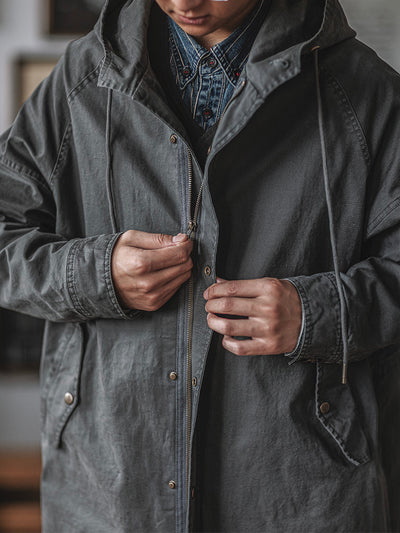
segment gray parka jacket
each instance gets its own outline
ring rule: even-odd
[[[151,0],[109,0],[93,33],[71,44],[55,70],[23,107],[12,127],[0,139],[0,305],[47,319],[41,370],[43,465],[42,488],[44,533],[183,532],[188,529],[189,509],[201,508],[202,531],[246,532],[399,531],[399,504],[400,250],[400,81],[397,74],[354,38],[337,0],[272,0],[269,13],[255,41],[243,78],[216,131],[203,174],[181,124],[168,107],[149,63],[146,42]],[[230,279],[271,277],[289,278],[301,294],[304,331],[293,354],[242,358],[217,349],[208,355],[207,398],[202,393],[210,339],[202,293],[220,274]],[[196,196],[204,179],[195,239],[193,284],[184,287],[160,310],[153,313],[126,312],[118,303],[111,278],[110,257],[119,234],[128,229],[174,234],[187,229],[194,212],[188,189]],[[201,397],[202,418],[208,421],[201,468],[191,474],[192,441]],[[340,384],[344,340],[349,356],[348,384]],[[213,208],[216,197],[226,205],[219,213]],[[325,190],[333,201],[329,218]],[[219,242],[230,243],[219,257]],[[192,498],[192,486],[200,486],[199,495]],[[225,272],[215,272],[218,260]],[[333,256],[339,260],[335,276]]]

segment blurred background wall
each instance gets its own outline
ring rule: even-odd
[[[83,31],[80,23],[90,27],[97,15],[103,0],[0,0],[0,132],[9,127],[21,103],[30,91],[51,68],[69,41]],[[0,450],[39,450],[39,401],[38,360],[40,347],[41,323],[0,311]],[[400,0],[341,0],[352,26],[358,31],[359,38],[371,46],[396,69],[400,71]],[[16,360],[16,366],[1,364],[2,357],[6,354]],[[59,6],[59,11],[52,15],[49,7],[54,4]]]

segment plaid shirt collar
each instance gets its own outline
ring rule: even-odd
[[[233,31],[225,40],[215,45],[209,50],[204,48],[185,32],[169,17],[168,19],[170,52],[174,57],[177,68],[177,86],[182,90],[197,76],[201,60],[206,56],[210,56],[208,61],[217,61],[223,70],[229,82],[235,87],[243,68],[248,58],[252,45],[264,19],[271,0],[260,0],[251,13],[240,26]]]

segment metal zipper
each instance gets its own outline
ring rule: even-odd
[[[189,505],[190,497],[189,477],[191,459],[190,454],[190,445],[192,425],[192,352],[193,330],[194,287],[193,272],[188,283],[188,324],[187,347],[187,385],[186,422],[187,429],[186,454],[186,478],[187,500],[187,505]],[[204,177],[199,189],[194,207],[192,216],[193,179],[193,161],[192,154],[188,146],[187,148],[188,164],[188,223],[187,234],[191,240],[194,240],[197,227],[197,222],[200,206],[202,193],[204,185]]]
[[[190,497],[189,477],[191,459],[190,454],[190,445],[192,425],[192,351],[193,329],[194,288],[193,272],[188,283],[188,324],[187,347],[187,375],[186,392],[187,396],[186,409],[186,423],[187,427],[186,444],[186,476],[187,504],[189,507]],[[198,192],[192,216],[193,176],[193,158],[189,147],[187,147],[188,165],[188,223],[187,234],[190,239],[194,240],[198,225],[197,221],[200,208],[201,199],[205,181],[205,173]],[[223,117],[227,108],[243,90],[246,84],[246,80],[244,80],[236,94],[231,99],[228,103],[221,117]]]

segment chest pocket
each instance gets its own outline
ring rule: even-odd
[[[315,404],[316,414],[319,421],[328,434],[333,438],[336,444],[349,462],[357,466],[365,463],[370,460],[370,455],[368,442],[362,424],[355,400],[349,385],[343,385],[341,382],[341,366],[317,363],[317,379],[315,399]]]
[[[75,323],[63,324],[63,330],[60,338],[59,347],[51,362],[51,366],[42,387],[42,427],[44,434],[50,445],[60,447],[62,433],[69,419],[79,403],[79,385],[83,355],[83,336],[81,326]]]

